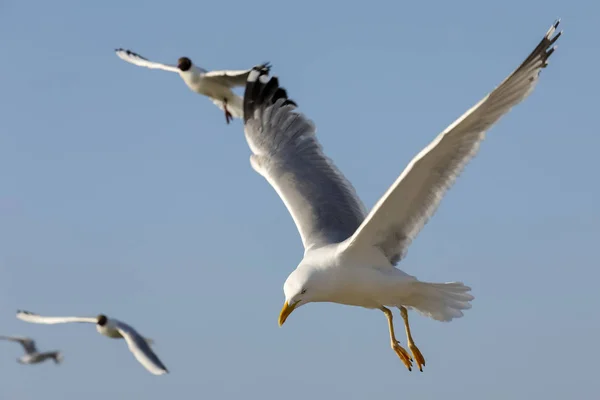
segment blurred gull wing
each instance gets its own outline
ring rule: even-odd
[[[113,319],[119,332],[126,341],[129,349],[140,363],[150,372],[155,375],[161,375],[169,372],[167,369],[150,347],[148,341],[143,337],[132,327],[122,322]]]
[[[159,69],[171,72],[179,73],[180,71],[176,66],[159,63],[151,61],[134,52],[124,49],[120,48],[115,50],[117,56],[123,60],[132,64],[139,66],[146,67],[152,69]]]
[[[19,310],[16,315],[18,319],[31,323],[46,324],[74,323],[90,323],[97,324],[97,317],[47,317],[27,311]]]

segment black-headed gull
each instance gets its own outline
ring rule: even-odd
[[[460,282],[437,283],[423,282],[395,267],[406,253],[411,243],[435,211],[445,194],[467,163],[476,153],[488,130],[533,91],[560,35],[556,22],[518,68],[497,87],[450,125],[413,159],[368,214],[353,187],[325,154],[315,135],[315,125],[299,111],[275,77],[270,77],[259,71],[253,71],[249,76],[244,96],[244,111],[245,135],[252,153],[250,160],[253,169],[264,177],[281,198],[293,218],[305,249],[303,259],[284,283],[285,302],[279,316],[279,325],[283,324],[295,309],[312,302],[329,302],[381,310],[386,316],[392,348],[410,371],[414,360],[421,371],[426,362],[413,340],[408,321],[407,309],[411,308],[435,320],[448,321],[463,316],[463,310],[470,308],[472,298],[469,287]],[[399,343],[395,336],[391,310],[387,307],[396,307],[400,309],[412,357]],[[335,101],[335,93],[329,93],[331,101]]]
[[[226,122],[229,124],[233,117],[241,119],[243,115],[242,98],[233,92],[231,88],[245,85],[248,75],[252,69],[246,70],[236,70],[208,71],[197,66],[187,57],[179,57],[177,66],[158,63],[149,60],[130,50],[120,48],[115,50],[118,57],[132,64],[153,69],[158,69],[178,73],[183,80],[190,89],[195,92],[209,97],[225,114]],[[265,63],[255,67],[267,73],[270,71],[270,63]]]
[[[55,364],[59,364],[63,359],[62,354],[58,351],[43,352],[43,353],[38,352],[35,342],[33,339],[27,337],[9,336],[0,336],[0,340],[4,340],[16,342],[20,343],[24,349],[26,354],[23,356],[17,359],[17,362],[24,364],[35,364],[40,363],[48,359],[53,359]]]
[[[150,372],[155,375],[161,375],[169,372],[150,347],[152,340],[145,338],[138,333],[134,328],[123,322],[106,316],[101,314],[96,317],[46,317],[27,311],[18,310],[17,313],[17,318],[30,323],[47,324],[74,323],[90,323],[95,324],[98,332],[105,336],[116,339],[125,339],[129,349],[140,363]]]

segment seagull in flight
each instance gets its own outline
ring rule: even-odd
[[[123,322],[113,318],[109,318],[105,315],[101,314],[96,317],[46,317],[27,311],[18,310],[16,315],[18,319],[31,323],[46,324],[77,323],[91,323],[96,325],[96,328],[99,333],[110,338],[119,339],[125,339],[129,349],[140,363],[150,372],[155,375],[161,375],[169,372],[150,347],[153,341],[142,336],[131,326]]]
[[[409,308],[437,321],[450,321],[463,316],[463,310],[471,308],[471,288],[460,282],[436,283],[423,282],[395,267],[405,255],[411,243],[434,213],[446,192],[468,162],[476,153],[488,130],[498,121],[532,92],[538,81],[541,70],[546,67],[561,32],[556,33],[557,21],[519,67],[491,92],[450,125],[413,159],[383,196],[367,214],[353,187],[325,154],[315,135],[315,124],[297,110],[297,104],[289,99],[286,90],[279,86],[278,77],[270,77],[263,71],[255,70],[250,73],[244,95],[244,132],[251,151],[250,163],[254,170],[265,178],[281,198],[295,222],[304,247],[304,257],[284,283],[285,302],[279,316],[280,327],[295,309],[312,302],[328,302],[380,310],[386,315],[391,347],[408,369],[412,371],[413,361],[422,372],[425,359],[413,340],[408,319]],[[396,339],[391,308],[398,308],[403,319],[410,354]]]
[[[220,109],[224,111],[227,125],[234,118],[242,118],[243,114],[242,104],[243,102],[242,97],[233,92],[232,88],[245,85],[249,74],[252,69],[246,70],[236,70],[208,71],[195,65],[188,57],[179,57],[177,66],[158,63],[149,60],[130,50],[120,48],[115,50],[117,56],[123,60],[138,66],[146,67],[152,69],[158,69],[178,73],[183,80],[190,89],[195,92],[209,97]],[[269,63],[265,63],[255,67],[267,73],[269,72],[271,67]]]
[[[27,337],[9,336],[0,336],[0,340],[4,340],[16,342],[20,343],[23,347],[25,351],[25,355],[17,359],[17,362],[24,364],[35,364],[40,363],[48,359],[53,359],[56,365],[62,362],[63,358],[62,354],[58,351],[54,351],[41,353],[37,350],[35,342],[33,339]]]

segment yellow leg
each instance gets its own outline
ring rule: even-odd
[[[388,309],[384,307],[380,307],[381,311],[383,311],[387,318],[390,336],[391,344],[392,349],[393,349],[404,364],[411,372],[412,370],[412,360],[409,355],[407,351],[402,347],[400,345],[395,336],[393,323],[393,319],[392,312]]]
[[[422,367],[425,366],[425,360],[420,351],[416,346],[412,338],[408,320],[408,315],[406,307],[399,307],[404,322],[408,345],[413,357],[417,364],[421,372],[423,371]]]

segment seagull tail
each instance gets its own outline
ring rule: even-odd
[[[243,118],[243,100],[241,96],[235,96],[233,101],[229,103],[228,104],[228,109],[234,118]]]
[[[243,118],[243,99],[239,96],[235,95],[231,98],[230,98],[227,104],[227,109],[231,114],[235,118]],[[212,102],[223,111],[225,109],[224,104],[222,100],[211,98]]]
[[[407,306],[414,309],[419,313],[423,315],[439,321],[448,322],[455,318],[459,318],[463,316],[462,310],[471,309],[471,302],[475,297],[468,293],[472,289],[461,282],[437,283],[429,283],[416,281],[411,284],[415,286]]]

